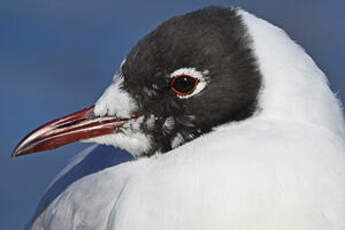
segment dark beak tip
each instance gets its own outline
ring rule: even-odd
[[[15,159],[18,155],[19,157],[19,154],[16,148],[12,153],[10,157],[11,159]]]
[[[16,158],[16,154],[14,153],[12,153],[10,157],[10,159],[15,159]]]
[[[22,146],[22,142],[25,141],[26,137],[25,138],[21,140],[17,146],[15,147],[10,156],[11,159],[15,159],[15,158],[19,157],[28,153],[27,145]]]
[[[19,150],[17,146],[13,151],[10,157],[12,159],[14,159],[18,157],[23,155],[24,152],[23,151],[22,152],[20,148]]]

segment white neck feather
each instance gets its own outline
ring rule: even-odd
[[[259,105],[262,109],[258,115],[261,118],[273,118],[285,120],[291,122],[301,122],[310,124],[325,128],[338,135],[344,136],[344,120],[341,108],[340,103],[330,89],[325,75],[316,65],[310,56],[281,29],[239,8],[238,13],[242,18],[246,26],[251,37],[254,53],[257,58],[259,67],[263,77],[262,87],[259,99]]]

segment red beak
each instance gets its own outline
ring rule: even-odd
[[[93,106],[55,120],[45,124],[33,131],[23,139],[16,147],[11,156],[13,158],[23,155],[32,153],[54,149],[67,144],[86,139],[99,136],[121,132],[120,131],[121,126],[131,119],[119,119],[113,116],[111,117],[95,117],[93,111]]]

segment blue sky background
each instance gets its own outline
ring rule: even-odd
[[[153,1],[128,0],[124,1],[103,0],[0,0],[0,230],[22,229],[32,215],[39,200],[49,183],[74,155],[89,145],[77,143],[55,150],[13,160],[9,158],[12,150],[20,139],[33,129],[43,123],[93,104],[111,80],[119,65],[136,41],[163,21],[173,16],[210,5],[240,6],[262,17],[283,28],[297,41],[302,45],[329,77],[332,87],[343,101],[345,97],[345,76],[343,72],[345,61],[345,15],[345,1],[301,0],[278,1],[274,0],[225,0]]]

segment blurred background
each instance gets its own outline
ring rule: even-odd
[[[345,97],[345,77],[343,73],[345,59],[344,24],[345,1],[301,0],[288,0],[284,1],[270,0],[255,1],[251,0],[194,0],[182,1],[128,0],[124,1],[102,0],[0,0],[0,212],[0,229],[8,230],[21,229],[32,216],[41,196],[54,176],[66,165],[73,156],[89,145],[79,143],[66,146],[56,150],[10,161],[10,154],[16,144],[29,132],[43,123],[93,104],[110,82],[119,65],[134,44],[144,35],[168,18],[210,5],[239,6],[283,28],[299,43],[304,47],[329,78],[333,89],[343,102]]]

